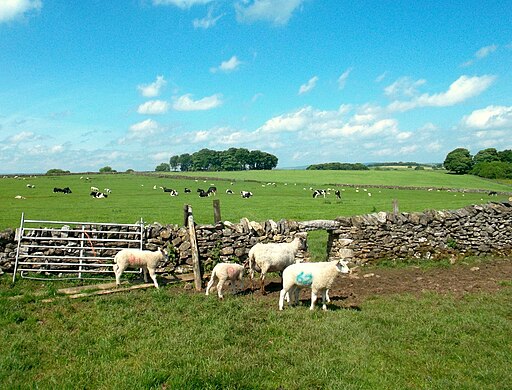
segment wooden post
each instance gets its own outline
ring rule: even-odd
[[[214,218],[214,223],[216,224],[220,222],[221,222],[221,215],[220,204],[220,200],[216,199],[214,200],[213,200]]]
[[[195,227],[193,217],[192,210],[191,206],[187,205],[187,224],[188,228],[191,247],[191,251],[193,264],[194,279],[194,283],[196,291],[202,291],[202,279],[200,263],[199,258],[199,253],[197,243]]]
[[[399,208],[398,201],[397,199],[393,199],[393,216],[396,217],[399,212]]]

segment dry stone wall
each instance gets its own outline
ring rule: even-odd
[[[484,205],[475,205],[455,210],[436,211],[432,210],[419,213],[378,213],[337,219],[338,227],[331,231],[328,245],[330,258],[340,257],[340,253],[347,248],[353,249],[357,263],[364,263],[375,259],[434,258],[443,258],[452,256],[487,255],[497,255],[504,256],[512,254],[512,203],[489,203]]]
[[[353,251],[355,263],[365,263],[376,259],[437,258],[450,256],[485,255],[492,254],[505,256],[512,254],[512,203],[489,203],[484,205],[475,205],[456,210],[430,211],[419,213],[378,213],[349,217],[343,217],[327,221],[298,222],[289,220],[256,222],[243,218],[239,223],[223,222],[212,225],[199,225],[195,227],[200,262],[204,271],[208,271],[219,261],[245,262],[250,248],[258,242],[290,242],[296,233],[310,230],[323,229],[329,232],[327,247],[329,257],[335,259]],[[144,234],[145,249],[155,250],[159,247],[168,248],[171,254],[167,262],[158,270],[162,273],[191,273],[193,268],[191,243],[188,228],[181,226],[156,223],[145,225]],[[10,272],[14,270],[17,243],[14,228],[0,232],[0,270]],[[300,258],[308,257],[306,253],[299,253]]]

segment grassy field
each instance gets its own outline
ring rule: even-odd
[[[460,298],[449,294],[423,293],[419,297],[405,294],[374,296],[365,300],[358,310],[338,307],[327,312],[309,312],[307,305],[279,312],[274,298],[252,294],[228,295],[223,302],[185,288],[184,284],[72,300],[58,293],[57,288],[90,283],[67,281],[45,282],[19,279],[13,284],[11,275],[0,275],[0,388],[78,389],[465,389],[507,389],[512,381],[510,359],[511,311],[512,289],[509,281],[497,281],[508,287],[496,293],[469,293]],[[258,221],[286,218],[304,220],[359,214],[392,209],[392,199],[398,199],[401,211],[419,211],[427,209],[451,209],[489,201],[488,195],[443,191],[378,189],[371,186],[381,184],[414,185],[425,187],[476,188],[510,192],[511,187],[467,176],[458,177],[434,171],[353,173],[290,171],[214,174],[221,179],[183,178],[131,175],[91,175],[87,182],[78,175],[19,179],[10,178],[0,179],[0,229],[18,226],[22,211],[28,219],[105,222],[135,222],[142,217],[144,221],[181,224],[183,204],[192,204],[197,223],[212,223],[212,198],[198,198],[194,190],[214,184],[218,187],[223,219],[236,222],[243,217]],[[342,186],[342,201],[333,197],[313,199],[309,187],[323,188],[343,183],[360,185],[359,192],[353,187]],[[310,251],[321,253],[325,248],[325,232],[311,232]],[[89,196],[90,186],[113,189],[108,199],[93,199]],[[252,191],[255,197],[248,199],[225,194],[226,188]],[[178,189],[179,197],[171,197],[153,186],[165,186]],[[71,187],[73,194],[52,193],[53,187]],[[193,194],[182,194],[185,187],[192,188]],[[13,199],[20,194],[27,199]]]
[[[512,289],[506,288],[498,293],[465,294],[463,298],[431,293],[417,297],[406,295],[376,296],[367,300],[357,310],[345,309],[309,312],[307,305],[279,312],[276,301],[253,295],[228,295],[224,301],[187,290],[180,285],[169,285],[159,290],[153,289],[71,300],[56,293],[56,289],[69,283],[46,283],[22,280],[12,285],[7,275],[0,276],[0,388],[79,389],[415,389],[510,389],[512,374],[510,367],[510,337],[512,330],[510,306]],[[42,301],[49,297],[55,299],[48,304]],[[21,298],[11,298],[23,293]]]
[[[133,223],[141,219],[148,223],[156,221],[165,224],[183,224],[183,206],[188,203],[192,206],[196,222],[204,224],[213,222],[212,198],[198,198],[196,188],[205,188],[214,183],[220,191],[215,198],[220,200],[222,219],[237,222],[244,217],[256,221],[288,219],[299,220],[325,219],[383,211],[391,211],[393,199],[398,199],[400,211],[410,212],[431,209],[454,209],[491,200],[486,194],[458,193],[444,191],[410,190],[375,188],[371,185],[388,185],[480,189],[502,191],[512,191],[512,186],[484,180],[471,176],[457,176],[435,171],[370,171],[366,172],[334,171],[276,171],[230,172],[209,173],[213,178],[203,179],[204,175],[195,174],[197,179],[171,176],[119,174],[115,175],[95,174],[87,181],[79,175],[59,176],[41,176],[21,179],[9,178],[0,179],[0,229],[19,227],[21,212],[28,219],[127,223]],[[338,200],[332,194],[326,198],[313,199],[310,188],[336,188],[342,190],[342,199]],[[95,199],[89,196],[91,186],[112,189],[112,194],[106,199]],[[179,190],[179,197],[171,197],[157,187],[164,186]],[[67,187],[72,188],[73,194],[53,193],[53,187]],[[255,195],[249,199],[242,199],[239,195],[241,190],[251,191]],[[360,184],[359,190],[340,184]],[[227,188],[234,190],[234,196],[224,193]],[[192,190],[191,194],[182,193],[185,186]],[[19,194],[27,199],[14,199]],[[26,184],[33,184],[36,188],[27,188]],[[274,187],[266,183],[277,183]]]

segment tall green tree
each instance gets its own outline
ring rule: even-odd
[[[469,173],[472,168],[473,164],[473,160],[471,154],[467,149],[463,148],[458,148],[448,153],[443,164],[446,169],[453,172],[457,174],[464,174]]]
[[[494,148],[487,148],[476,153],[476,154],[473,158],[473,162],[475,165],[479,163],[487,162],[500,161],[500,159],[497,150]]]
[[[160,163],[155,169],[156,172],[169,172],[170,170],[170,165],[167,163]]]
[[[180,165],[180,160],[179,156],[175,155],[176,156],[172,156],[169,161],[170,168],[174,171],[177,171]]]

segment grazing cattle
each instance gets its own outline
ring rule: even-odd
[[[174,190],[172,190],[169,192],[170,196],[178,196],[178,191]]]
[[[488,194],[488,196],[497,196],[498,195],[496,191],[490,191]]]
[[[326,190],[322,189],[317,189],[313,191],[313,198],[318,198],[316,197],[323,196],[325,199],[326,194]]]
[[[111,194],[112,191],[110,190],[112,189],[106,188],[105,187],[103,192],[106,194]]]
[[[16,199],[27,199],[25,197],[20,195],[16,195],[15,198]]]
[[[338,190],[336,190],[335,193],[335,195],[337,199],[341,199],[341,192]]]
[[[98,191],[91,191],[90,194],[93,198],[107,198],[108,196],[109,195]]]
[[[227,189],[226,192],[226,194],[233,194],[233,191],[231,189]]]
[[[197,189],[197,193],[198,192],[200,197],[208,197],[209,195],[209,193],[208,193],[202,189]]]
[[[210,186],[207,191],[208,194],[214,194],[212,195],[216,196],[217,188],[214,186]]]
[[[241,197],[244,198],[249,198],[253,196],[253,193],[248,191],[241,191]]]
[[[69,187],[61,188],[54,187],[53,192],[56,193],[61,192],[65,194],[69,194],[72,193],[71,189]]]
[[[189,188],[185,188],[184,191],[184,193],[191,193],[191,190]]]
[[[35,188],[35,185],[31,184],[27,184],[26,187],[29,188]]]

